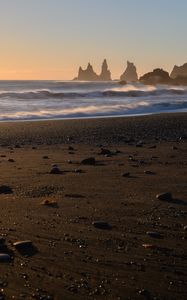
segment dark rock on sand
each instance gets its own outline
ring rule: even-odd
[[[11,259],[10,255],[4,253],[0,253],[0,263],[6,263],[11,261]]]
[[[101,148],[101,151],[97,154],[102,155],[111,155],[111,151],[109,149]]]
[[[8,162],[12,162],[12,163],[16,161],[13,159],[8,159]]]
[[[11,187],[5,185],[1,185],[3,186],[0,186],[0,194],[9,194],[13,193],[13,191]]]
[[[26,256],[32,256],[38,252],[35,246],[33,246],[32,241],[28,240],[23,240],[25,241],[18,241],[14,243],[13,244],[13,245],[20,254]]]
[[[154,238],[160,238],[163,236],[158,232],[148,231],[146,234],[151,237]]]
[[[91,224],[93,224],[95,228],[107,230],[111,230],[112,229],[112,225],[106,222],[102,221],[95,221]]]
[[[172,201],[173,200],[172,195],[170,192],[166,192],[168,193],[158,194],[156,197],[157,199],[163,201]]]
[[[50,174],[61,174],[62,172],[58,166],[57,165],[53,165],[51,171],[50,169]]]
[[[85,159],[81,161],[81,164],[86,165],[95,165],[96,163],[96,162],[95,158],[91,157],[86,159]]]
[[[125,172],[127,173],[123,173],[122,176],[125,177],[129,177],[130,176],[130,172]]]
[[[42,200],[41,205],[42,205],[50,207],[54,207],[57,208],[58,206],[57,202],[55,200],[51,200],[47,199],[43,201]]]

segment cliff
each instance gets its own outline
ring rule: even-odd
[[[136,66],[132,63],[128,61],[127,62],[127,66],[125,72],[120,76],[120,80],[122,81],[131,82],[136,82],[138,81],[138,77],[136,69]]]

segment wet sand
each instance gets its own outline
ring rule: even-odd
[[[0,253],[10,254],[10,262],[0,262],[0,286],[3,299],[109,299],[157,299],[161,300],[186,299],[187,268],[186,253],[187,224],[186,220],[187,210],[187,114],[167,114],[143,117],[33,122],[7,123],[0,123],[0,207],[1,211],[0,226],[0,238],[4,238],[4,242],[0,239]],[[21,251],[16,249],[13,242],[31,240],[34,247],[27,246]],[[164,201],[157,199],[155,195],[170,191],[173,197]],[[81,164],[82,159],[95,158],[93,165]],[[58,169],[60,174],[49,174],[52,168]],[[107,224],[100,223],[92,224],[97,221],[103,221]],[[97,228],[97,225],[104,226],[104,229]],[[5,186],[11,189],[6,193]]]

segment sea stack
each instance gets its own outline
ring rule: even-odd
[[[79,69],[78,76],[73,80],[86,81],[111,81],[111,73],[109,69],[108,68],[107,60],[105,59],[104,59],[101,70],[101,74],[99,75],[96,74],[96,73],[93,69],[92,65],[89,62],[87,67],[84,71],[81,66]]]
[[[156,69],[155,69],[151,72],[145,74],[141,77],[140,77],[139,81],[143,83],[144,84],[152,85],[159,84],[171,84],[171,79],[168,72],[158,68]]]
[[[136,67],[134,64],[134,63],[129,62],[128,60],[127,62],[127,66],[125,72],[120,76],[120,80],[122,81],[131,82],[136,82],[138,81],[138,77]]]
[[[181,66],[177,66],[175,65],[170,75],[170,76],[172,79],[176,79],[178,77],[186,77],[187,79],[187,63],[186,63]]]
[[[109,81],[113,80],[111,78],[111,73],[109,69],[108,68],[107,60],[105,58],[102,65],[101,73],[99,77],[99,80],[102,81]]]
[[[88,65],[86,69],[84,71],[81,66],[79,69],[78,76],[76,79],[76,80],[85,81],[94,81],[98,80],[98,76],[97,75],[94,71],[92,66],[89,62]]]

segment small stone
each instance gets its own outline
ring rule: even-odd
[[[150,244],[143,244],[142,246],[147,249],[155,249],[158,247],[156,245]]]
[[[153,238],[160,238],[163,236],[158,232],[156,232],[148,231],[146,234]]]
[[[16,161],[13,159],[8,159],[8,162],[12,162],[12,163]]]
[[[47,199],[43,201],[42,200],[41,205],[43,205],[51,207],[57,207],[58,206],[56,201],[54,200],[49,200]]]
[[[49,157],[47,156],[43,156],[43,159],[49,159]]]
[[[0,194],[9,194],[13,193],[12,188],[9,186],[3,185],[1,186],[0,187]]]
[[[112,225],[104,221],[95,221],[91,224],[93,224],[95,228],[107,230],[111,230],[112,229]]]
[[[5,238],[0,236],[0,246],[4,245],[4,244],[6,240]]]
[[[50,173],[51,174],[61,174],[62,173],[58,166],[57,165],[53,165],[51,170]]]
[[[71,146],[69,146],[68,149],[68,151],[74,151],[74,148]]]
[[[97,154],[102,155],[111,155],[111,151],[109,149],[101,148],[101,151]]]
[[[127,173],[123,173],[122,176],[125,177],[129,177],[130,176],[130,172],[125,172]]]
[[[155,173],[151,171],[147,170],[143,172],[147,175],[154,175]]]
[[[20,250],[28,248],[32,246],[32,241],[28,240],[23,240],[25,241],[18,241],[14,243],[13,244],[14,247],[18,250]]]
[[[172,194],[170,192],[166,192],[168,193],[158,194],[156,197],[157,199],[163,201],[172,201],[173,197],[172,199]]]
[[[9,262],[11,261],[11,259],[10,255],[2,253],[0,255],[0,264],[1,262],[3,263],[6,262],[4,263]]]
[[[186,232],[187,230],[187,226],[186,224],[183,228]]]
[[[91,157],[86,159],[85,159],[81,161],[81,164],[86,165],[95,165],[96,163],[96,162],[95,158]]]

